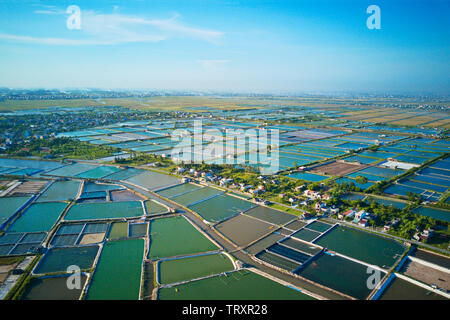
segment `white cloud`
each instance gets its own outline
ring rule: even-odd
[[[0,31],[0,39],[32,43],[37,43],[53,45],[111,45],[124,43],[141,42],[156,42],[172,38],[187,38],[205,41],[210,43],[219,44],[224,34],[223,32],[219,31],[190,26],[181,22],[178,14],[168,19],[150,19],[132,15],[118,14],[115,7],[112,14],[102,14],[89,10],[81,10],[81,29],[76,38],[33,37],[25,35],[17,35],[2,33]],[[53,7],[48,6],[40,10],[36,10],[35,14],[56,15],[67,15],[66,11]]]

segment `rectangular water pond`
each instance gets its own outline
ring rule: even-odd
[[[163,300],[303,300],[312,298],[294,289],[278,283],[252,272],[245,270],[241,270],[218,276],[187,283],[172,287],[159,289],[158,292],[158,299]]]
[[[127,179],[126,180],[130,182],[144,187],[148,189],[153,190],[159,189],[167,186],[174,185],[180,183],[180,180],[176,177],[148,170],[144,172]]]
[[[28,207],[26,211],[22,213],[20,217],[18,217],[8,229],[8,232],[28,232],[49,231],[56,222],[58,218],[68,204],[60,202],[49,202],[47,203],[35,203]]]
[[[392,206],[397,209],[404,209],[408,204],[405,202],[398,201],[387,199],[373,197],[369,197],[367,200],[376,202],[377,203],[386,206]]]
[[[412,212],[421,215],[430,217],[439,220],[443,221],[450,222],[450,211],[434,208],[421,206],[412,210]]]
[[[112,240],[116,240],[126,238],[128,237],[128,222],[116,222],[112,224],[108,235],[108,239]]]
[[[187,258],[161,261],[158,265],[158,275],[159,283],[163,284],[167,284],[190,280],[234,270],[234,266],[229,257],[223,254],[208,254],[199,256]]]
[[[0,206],[3,210],[0,210],[0,225],[1,225],[6,221],[16,212],[22,207],[26,204],[30,197],[4,197],[0,198]]]
[[[294,173],[287,175],[287,177],[297,179],[303,180],[311,182],[315,182],[322,181],[326,179],[328,179],[328,177],[306,172],[297,172],[295,173]]]
[[[286,246],[277,243],[267,249],[270,252],[286,258],[290,260],[296,261],[298,263],[303,264],[312,257],[308,254],[303,253]]]
[[[255,218],[263,220],[273,224],[279,225],[283,225],[297,218],[296,216],[283,212],[266,207],[262,206],[257,206],[245,212],[245,215],[251,216]]]
[[[85,182],[84,186],[83,187],[83,193],[100,192],[110,191],[115,190],[122,190],[125,188],[121,186],[116,184],[114,184],[96,183],[90,182]]]
[[[144,237],[147,235],[148,223],[132,223],[134,224],[129,224],[129,237],[135,238],[136,237]]]
[[[192,206],[189,208],[202,216],[206,220],[212,222],[218,222],[230,217],[236,214],[247,210],[254,206],[251,202],[232,196],[226,194],[222,194],[207,200],[203,201]]]
[[[306,227],[311,230],[323,233],[333,227],[333,225],[320,221],[316,220],[311,223],[309,223]]]
[[[111,174],[116,173],[121,171],[123,169],[119,168],[110,166],[100,166],[95,168],[81,173],[76,175],[78,177],[88,179],[98,179]]]
[[[145,172],[144,170],[132,168],[128,168],[121,171],[115,172],[109,175],[103,177],[104,179],[115,180],[125,180],[130,178],[141,173]]]
[[[430,291],[422,287],[418,286],[403,279],[395,277],[387,287],[378,300],[447,300],[445,297]]]
[[[342,226],[338,226],[329,232],[316,241],[316,244],[329,249],[365,262],[383,267],[391,267],[403,252],[404,252],[405,248],[402,244],[396,241],[378,236],[351,228],[347,228]]]
[[[196,203],[201,201],[212,197],[219,194],[224,193],[224,191],[219,189],[208,187],[203,187],[203,188],[195,190],[191,192],[185,193],[181,195],[173,197],[171,199],[176,202],[182,205],[186,206],[196,204]]]
[[[139,299],[144,247],[145,243],[143,239],[133,239],[131,240],[125,240],[106,242],[101,253],[100,258],[93,276],[86,298],[89,300],[135,300]]]
[[[263,221],[255,219],[251,217],[241,214],[237,216],[216,225],[216,229],[226,237],[233,241],[236,245],[244,247],[247,246],[251,243],[266,235],[272,231],[273,226]]]
[[[62,201],[70,200],[75,198],[78,192],[81,182],[72,180],[65,181],[58,181],[53,183],[37,200],[37,202]]]
[[[67,282],[69,278],[65,276],[63,277],[41,278],[33,278],[27,286],[23,295],[21,298],[23,300],[79,300],[83,288],[86,282],[87,278],[86,276],[82,275],[80,280],[80,289],[68,289]]]
[[[142,204],[140,201],[127,201],[123,202],[115,202],[93,203],[78,203],[72,206],[67,213],[64,219],[67,220],[80,220],[103,219],[123,218],[136,217],[142,216],[144,214]]]
[[[67,272],[67,268],[72,265],[76,265],[80,267],[80,269],[87,269],[92,267],[95,258],[98,252],[99,248],[98,246],[91,246],[87,247],[59,248],[50,249],[39,262],[34,271],[35,274],[40,274],[58,272]]]
[[[301,276],[318,283],[358,299],[365,299],[371,291],[367,286],[367,281],[368,275],[366,266],[352,261],[336,255],[332,256],[328,254],[322,253],[316,258],[307,264],[304,268],[300,269],[297,273]]]
[[[78,163],[68,165],[46,173],[46,175],[61,176],[75,177],[77,175],[83,172],[96,168],[96,166],[94,165]]]
[[[155,215],[164,213],[168,212],[168,209],[164,206],[160,204],[153,200],[147,200],[143,202],[146,210],[147,215],[152,216],[150,215]]]
[[[199,189],[203,186],[198,185],[189,183],[186,183],[165,189],[162,190],[157,192],[160,196],[167,198],[171,198],[179,195]]]
[[[272,233],[248,247],[244,250],[250,254],[256,254],[261,251],[267,248],[284,238],[284,236],[277,233]]]
[[[285,239],[282,241],[280,243],[291,248],[304,252],[311,255],[315,255],[316,254],[322,250],[321,248],[295,239],[295,238],[290,237],[290,238]]]
[[[265,262],[282,269],[292,272],[298,268],[299,268],[301,264],[299,262],[295,262],[279,255],[278,255],[266,250],[264,250],[256,255],[256,259],[257,258]]]
[[[152,220],[150,224],[150,240],[149,259],[154,260],[166,257],[179,256],[218,250],[218,247],[202,234],[183,217],[178,215],[177,217],[163,218]]]
[[[319,236],[320,236],[321,232],[320,234],[319,232],[307,229],[304,228],[297,232],[293,234],[292,233],[292,237],[309,242],[310,242]]]

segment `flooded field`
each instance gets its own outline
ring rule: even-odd
[[[158,275],[159,283],[164,284],[169,284],[212,275],[234,270],[234,266],[230,259],[225,254],[209,254],[195,257],[172,260],[165,260],[158,263]]]
[[[266,299],[281,300],[303,300],[312,298],[298,291],[268,279],[264,277],[249,271],[243,270],[222,275],[168,288],[163,288],[158,291],[158,298],[162,300],[181,300],[185,299],[190,300],[203,300],[207,299],[214,300],[262,300]]]
[[[144,215],[142,204],[140,201],[126,201],[124,202],[115,202],[93,203],[76,204],[71,207],[63,219],[67,220],[85,220],[104,219],[123,218],[138,217]]]
[[[86,298],[89,300],[137,300],[139,297],[143,255],[144,251],[144,239],[133,239],[131,240],[124,240],[108,242],[103,247],[98,264],[94,273]]]
[[[391,267],[405,249],[403,245],[396,241],[385,238],[354,229],[341,226],[337,226],[314,243],[329,249],[365,262],[383,267]]]
[[[180,216],[175,217],[156,219],[151,221],[149,230],[150,236],[150,240],[149,259],[154,260],[167,257],[186,255],[211,251],[218,250],[218,247],[214,244],[195,228],[184,218]],[[189,242],[185,240],[189,238]]]
[[[53,277],[51,278],[33,278],[27,286],[21,299],[24,300],[79,300],[82,290],[80,289],[68,289],[67,284],[68,277]],[[83,275],[81,277],[81,288],[83,288],[86,281],[87,277]]]
[[[41,274],[57,272],[66,272],[68,267],[72,265],[76,265],[80,267],[80,269],[88,269],[92,267],[95,258],[98,252],[99,248],[98,246],[92,246],[88,247],[60,248],[50,249],[39,262],[34,271],[35,274]]]

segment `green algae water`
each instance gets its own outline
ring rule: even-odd
[[[190,207],[190,209],[196,212],[202,216],[206,220],[212,222],[218,222],[222,220],[240,212],[245,211],[249,209],[254,205],[250,202],[236,197],[230,196],[226,194],[222,194],[212,198],[208,200],[203,201]]]
[[[150,228],[150,243],[149,258],[155,260],[160,258],[184,255],[204,252],[218,250],[218,247],[207,238],[194,227],[184,218],[181,216],[157,219],[151,221]]]
[[[0,215],[0,225],[3,223],[21,207],[31,198],[29,197],[2,197],[4,198],[0,198],[0,208],[1,206]]]
[[[123,238],[127,238],[128,236],[128,222],[115,222],[117,223],[113,223],[111,227],[109,232],[108,239],[115,240],[117,240]]]
[[[80,267],[80,269],[86,269],[91,268],[98,251],[99,247],[97,246],[91,246],[87,247],[60,248],[50,249],[47,253],[41,260],[34,271],[35,274],[43,273],[62,272],[66,272],[68,267],[71,265],[76,265]]]
[[[158,266],[158,277],[160,283],[165,284],[174,283],[216,274],[228,271],[232,271],[234,268],[233,264],[227,256],[223,254],[209,254],[195,257],[171,260],[165,260],[160,262]]]
[[[132,240],[124,240],[108,242],[105,244],[103,249],[91,283],[87,295],[87,300],[138,300],[139,298],[142,267],[144,248],[144,239],[134,239]]]
[[[154,215],[163,213],[168,212],[168,209],[164,206],[158,203],[153,200],[147,200],[143,202],[145,203],[144,204],[147,215]]]
[[[35,203],[30,206],[26,211],[22,213],[20,217],[16,220],[14,222],[8,230],[8,232],[28,232],[49,231],[55,223],[60,215],[68,204],[60,202],[49,202],[47,203]]]
[[[186,206],[194,204],[205,199],[207,199],[219,194],[223,193],[224,191],[215,188],[209,187],[203,187],[203,188],[192,191],[178,196],[172,197],[171,199],[176,202],[182,205]]]
[[[92,203],[76,204],[70,208],[66,215],[64,219],[67,220],[81,220],[102,219],[106,219],[130,217],[136,217],[141,216],[144,214],[142,205],[140,201],[125,201],[123,202],[112,202]]]
[[[312,298],[294,289],[278,283],[255,273],[245,270],[241,270],[222,275],[213,277],[187,283],[172,287],[159,289],[158,292],[158,299],[163,300],[258,300],[307,300]]]
[[[372,264],[377,265],[381,267],[385,266],[389,267],[392,266],[399,256],[404,252],[405,248],[402,244],[396,241],[378,236],[354,229],[338,226],[320,238],[314,243],[319,245],[356,259]]]

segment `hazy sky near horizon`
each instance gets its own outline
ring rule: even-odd
[[[222,1],[206,0],[90,0],[28,1],[0,0],[0,86],[15,87],[45,87],[49,88],[78,87],[152,89],[230,90],[244,92],[327,92],[350,91],[358,92],[419,93],[425,92],[450,94],[450,1],[433,0],[421,1],[392,0],[388,1],[327,1],[323,0],[295,1],[273,0]],[[381,8],[381,30],[371,30],[366,27],[367,7],[374,4]],[[65,10],[71,5],[80,7],[80,29],[69,29],[66,22],[70,15]]]

